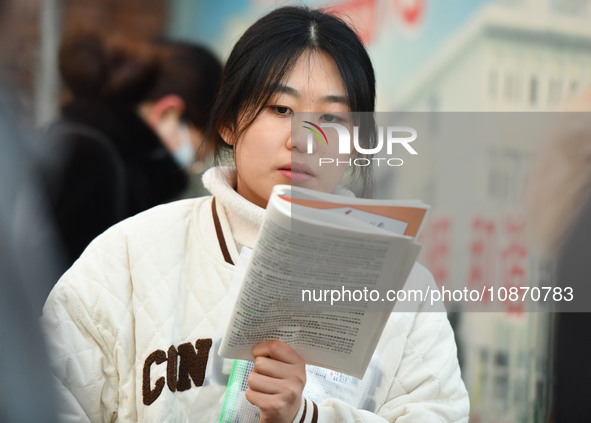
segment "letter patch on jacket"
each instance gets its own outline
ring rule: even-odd
[[[149,355],[144,362],[142,388],[143,402],[147,407],[154,402],[160,395],[165,385],[172,392],[189,390],[192,386],[192,382],[197,388],[203,385],[209,355],[209,351],[212,345],[212,338],[196,340],[194,347],[190,342],[179,345],[178,347],[170,346],[167,352],[163,350],[156,350]],[[151,370],[152,366],[158,366],[166,363],[166,378],[162,376],[153,382],[151,380]]]

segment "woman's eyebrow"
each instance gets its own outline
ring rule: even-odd
[[[321,98],[321,102],[326,103],[340,103],[346,105],[348,105],[348,100],[346,96],[338,95],[326,95],[328,96],[324,96]]]
[[[281,84],[279,84],[274,91],[277,93],[286,94],[295,97],[300,98],[301,94],[295,89],[291,87]]]
[[[327,95],[320,98],[320,102],[325,103],[338,103],[348,105],[348,98],[343,95]],[[275,90],[275,94],[276,93],[286,94],[297,98],[301,98],[301,95],[299,91],[293,88],[282,84],[278,84]]]

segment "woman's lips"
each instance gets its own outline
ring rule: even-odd
[[[301,164],[296,164],[292,163],[291,165],[286,165],[279,168],[279,172],[286,178],[294,182],[304,182],[308,181],[314,177],[314,176],[311,170],[308,166]]]
[[[305,182],[313,178],[313,176],[299,171],[283,169],[278,170],[283,176],[292,181],[297,182]]]

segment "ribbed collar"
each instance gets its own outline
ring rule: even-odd
[[[235,188],[237,182],[235,169],[232,167],[215,167],[206,171],[203,176],[203,184],[216,199],[216,203],[222,205],[234,239],[238,253],[243,245],[253,249],[259,229],[263,220],[265,210],[247,200],[236,192]]]
[[[205,187],[216,199],[217,203],[223,206],[223,212],[229,224],[236,246],[239,253],[243,245],[253,249],[258,233],[264,217],[265,210],[247,200],[236,192],[237,179],[235,167],[215,167],[206,171],[203,176],[203,183]],[[353,197],[355,195],[349,190],[340,186],[335,191],[336,194]]]

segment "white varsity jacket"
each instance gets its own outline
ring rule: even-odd
[[[212,213],[212,196],[158,206],[115,225],[93,241],[77,262],[59,280],[45,304],[42,320],[52,355],[52,369],[57,378],[62,401],[62,416],[65,422],[217,422],[223,403],[230,363],[217,355],[224,318],[231,308],[230,293],[238,288],[232,281],[234,266],[224,259]],[[391,316],[378,345],[375,356],[376,370],[371,381],[371,397],[363,411],[344,401],[331,398],[315,402],[305,399],[294,422],[467,422],[469,408],[467,392],[461,379],[453,333],[445,313],[395,313]],[[237,263],[240,246],[252,247],[265,212],[233,191],[234,173],[228,168],[209,170],[203,181],[213,195],[221,232],[232,260]],[[432,275],[416,263],[408,281],[433,285]]]

